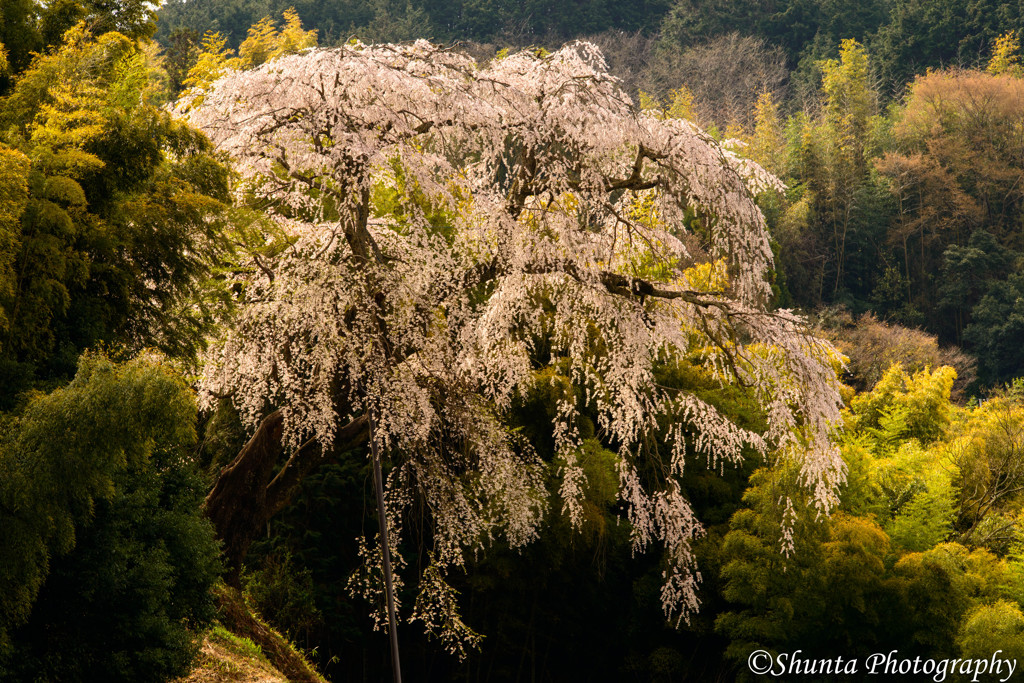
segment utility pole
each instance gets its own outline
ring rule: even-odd
[[[387,519],[383,489],[383,482],[381,460],[375,434],[375,423],[372,409],[368,409],[367,413],[369,420],[369,435],[373,462],[374,478],[377,500],[381,543],[383,555],[383,565],[388,612],[390,643],[392,658],[394,683],[402,683],[397,630],[397,624],[387,523]]]

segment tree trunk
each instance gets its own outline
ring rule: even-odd
[[[230,586],[239,587],[239,576],[242,563],[252,541],[264,526],[268,518],[266,511],[266,491],[272,477],[273,469],[281,453],[281,440],[283,432],[283,413],[277,409],[262,420],[255,433],[232,461],[221,470],[214,486],[204,501],[204,511],[213,523],[217,535],[223,544],[223,552],[229,569],[225,579]]]
[[[283,412],[276,410],[264,418],[251,438],[232,461],[221,470],[217,480],[204,502],[204,511],[213,523],[217,536],[223,542],[223,550],[228,569],[225,582],[238,589],[241,567],[251,543],[265,528],[271,517],[291,502],[303,478],[336,455],[350,450],[364,443],[368,437],[368,422],[365,416],[358,417],[337,431],[333,448],[325,452],[315,441],[310,441],[297,448],[274,477],[275,468],[282,454]]]

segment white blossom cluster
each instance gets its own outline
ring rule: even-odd
[[[746,142],[731,138],[723,140],[721,144],[727,161],[744,180],[753,195],[768,191],[783,192],[787,189],[785,184],[776,176],[752,160],[738,155],[738,150],[748,146]]]
[[[831,438],[840,407],[831,346],[806,335],[797,315],[766,309],[772,258],[766,225],[750,193],[781,185],[755,163],[740,160],[688,121],[659,119],[637,112],[593,45],[578,42],[547,56],[525,51],[480,66],[462,54],[419,41],[406,46],[355,44],[280,58],[253,71],[232,73],[215,83],[196,108],[184,103],[179,110],[233,158],[241,175],[238,197],[264,209],[289,237],[289,245],[241,275],[239,317],[211,352],[204,380],[206,396],[230,394],[250,426],[275,407],[284,409],[286,439],[292,449],[313,438],[329,449],[339,428],[369,410],[375,418],[377,442],[393,464],[387,494],[393,530],[407,506],[424,505],[431,521],[429,562],[412,615],[456,650],[478,637],[459,618],[445,574],[499,535],[515,548],[536,537],[545,506],[542,459],[504,424],[503,417],[532,388],[545,364],[555,365],[575,389],[562,398],[553,424],[564,512],[578,524],[587,480],[579,460],[581,407],[598,415],[599,437],[618,451],[621,500],[626,504],[636,551],[660,542],[667,555],[662,601],[667,614],[684,618],[698,607],[691,545],[701,528],[678,483],[687,455],[700,454],[714,466],[738,462],[745,452],[788,452],[802,461],[802,476],[821,511],[828,511],[845,470]],[[683,357],[695,359],[722,384],[742,384],[752,391],[768,416],[766,433],[749,431],[694,394],[658,385],[655,369]],[[700,285],[690,269],[700,261],[684,246],[694,241],[724,268],[716,286]],[[662,477],[652,480],[644,460],[655,435],[670,449]]]

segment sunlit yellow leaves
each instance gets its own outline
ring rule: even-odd
[[[163,58],[150,43],[142,49],[126,53],[115,65],[112,71],[113,81],[107,92],[108,106],[123,110],[131,110],[143,102],[158,105],[163,104],[167,75],[162,65]]]
[[[712,262],[696,264],[685,270],[680,278],[687,288],[696,291],[712,293],[726,291],[729,284],[728,268],[724,257]]]
[[[875,96],[869,83],[867,53],[854,39],[847,39],[842,42],[838,61],[833,59],[822,62],[822,87],[826,96],[826,119],[836,135],[841,153],[848,158],[850,163],[863,164],[862,156],[871,117],[876,111]]]
[[[299,16],[293,8],[284,12],[284,26],[279,30],[275,22],[268,15],[249,28],[247,36],[240,46],[237,57],[232,56],[234,52],[226,47],[227,38],[217,32],[208,31],[204,36],[197,62],[190,70],[188,76],[183,83],[186,89],[185,96],[193,95],[192,107],[202,103],[202,94],[211,84],[229,71],[254,68],[283,55],[296,53],[317,45],[317,30],[303,31]]]
[[[640,90],[640,109],[652,114],[658,118],[663,119],[673,118],[680,119],[695,120],[694,95],[685,85],[680,85],[679,88],[670,91],[667,100],[663,101],[658,97],[644,91]]]
[[[750,140],[747,152],[749,157],[771,172],[778,175],[784,170],[785,150],[786,143],[783,125],[778,106],[771,93],[766,91],[760,95],[755,106],[755,124],[754,133]]]
[[[317,45],[317,30],[303,31],[299,15],[291,8],[284,12],[285,24],[280,30],[268,15],[248,29],[247,37],[239,47],[239,57],[231,64],[235,68],[247,69],[255,67],[286,54],[292,54]]]
[[[650,228],[664,227],[658,213],[656,192],[652,191],[634,193],[629,207],[628,216],[631,220]]]
[[[227,39],[219,33],[209,31],[204,35],[201,47],[201,51],[195,64],[189,71],[188,76],[183,83],[186,89],[186,93],[193,91],[200,91],[205,89],[228,70],[232,51],[226,48]],[[196,100],[196,107],[202,100]]]
[[[248,29],[247,36],[239,48],[239,57],[236,65],[241,68],[251,68],[269,60],[276,47],[278,34],[275,24],[270,17],[266,16]]]
[[[51,100],[43,103],[34,123],[30,128],[31,142],[35,145],[46,147],[56,154],[66,151],[81,151],[87,144],[101,135],[103,131],[104,118],[101,113],[105,100],[103,91],[91,83],[60,83],[50,89]],[[59,158],[54,160],[60,170],[75,174],[98,168],[102,164],[94,155],[90,155],[94,161],[90,161],[85,156],[73,156],[65,160]]]
[[[1019,62],[1020,39],[1018,31],[1008,31],[997,38],[993,48],[993,53],[986,68],[987,72],[994,75],[1006,74],[1016,77],[1024,76],[1024,70]]]
[[[955,369],[948,367],[939,368],[933,372],[925,370],[909,375],[903,370],[901,365],[896,364],[887,372],[873,390],[854,399],[851,410],[858,419],[855,424],[859,429],[876,429],[884,441],[894,442],[911,438],[915,438],[926,444],[938,438],[952,419],[952,406],[949,401],[950,392],[956,377]]]
[[[294,53],[317,45],[317,30],[304,31],[298,14],[292,7],[283,12],[285,24],[279,32],[276,46],[270,57],[271,59],[280,55]]]

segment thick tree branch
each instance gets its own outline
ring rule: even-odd
[[[631,297],[647,297],[671,300],[683,300],[696,306],[720,308],[724,311],[727,305],[722,299],[726,293],[721,291],[711,292],[663,288],[643,278],[635,278],[608,271],[600,271],[598,275],[598,281],[609,293]],[[528,265],[522,272],[538,275],[562,273],[581,283],[586,282],[575,263],[569,261]],[[468,272],[479,283],[485,283],[512,273],[495,260],[491,260]]]
[[[314,440],[308,441],[295,451],[267,487],[265,510],[267,519],[271,518],[291,502],[303,479],[323,464],[329,462],[339,455],[366,443],[369,436],[368,421],[366,415],[361,415],[337,431],[332,449],[326,451]]]
[[[634,162],[630,176],[626,178],[615,180],[609,180],[605,186],[608,192],[625,189],[638,190],[650,189],[657,186],[661,182],[661,178],[656,178],[652,180],[643,180],[643,168],[645,159],[654,161],[665,158],[664,154],[655,153],[641,144],[638,148],[637,156]]]

